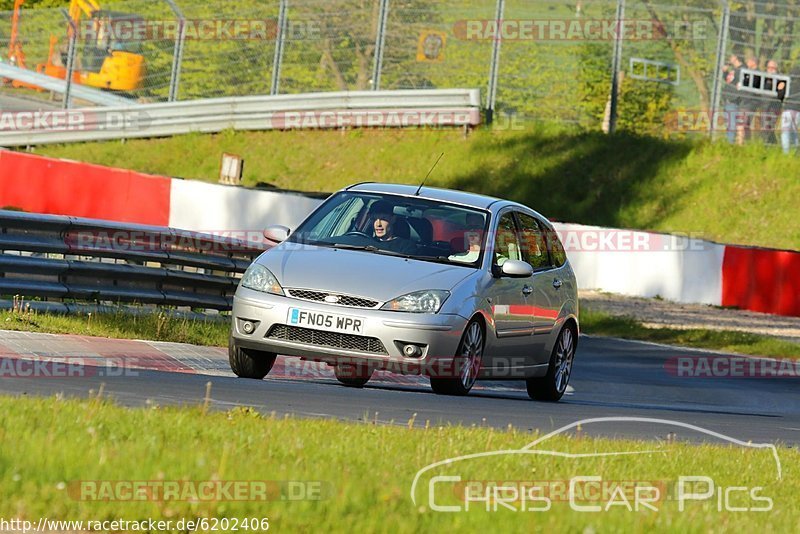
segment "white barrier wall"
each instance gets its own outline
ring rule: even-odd
[[[169,227],[220,234],[237,233],[241,237],[259,241],[261,233],[266,226],[273,224],[280,224],[294,229],[315,208],[320,204],[321,200],[297,194],[273,192],[213,184],[190,180],[171,179]]]
[[[581,289],[594,289],[633,296],[652,297],[659,296],[673,301],[720,305],[722,298],[722,268],[725,246],[702,240],[672,235],[571,224],[555,223],[556,229],[564,245]]]

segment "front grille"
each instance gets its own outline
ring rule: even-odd
[[[329,296],[335,296],[339,298],[339,301],[335,303],[328,303],[342,306],[364,308],[375,308],[379,303],[373,300],[359,297],[338,294],[319,291],[300,289],[287,289],[289,295],[294,298],[310,301],[321,302],[325,302],[325,298]]]
[[[284,325],[274,325],[267,334],[266,338],[283,340],[305,344],[378,354],[388,354],[382,342],[377,338],[340,333],[323,331],[300,327]]]

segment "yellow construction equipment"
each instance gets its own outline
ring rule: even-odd
[[[115,91],[133,91],[142,87],[145,74],[145,61],[141,51],[141,41],[117,39],[116,25],[123,20],[127,25],[143,23],[142,17],[126,13],[103,10],[97,0],[72,0],[69,9],[69,16],[78,30],[76,38],[82,40],[82,53],[76,56],[73,71],[73,82],[93,87]],[[36,70],[53,77],[65,79],[67,75],[67,54],[65,45],[59,46],[57,37],[51,35],[49,53],[46,63],[38,64]],[[12,63],[26,69],[25,56],[18,38],[20,9],[25,0],[15,0],[14,13],[9,50],[9,58]],[[67,35],[70,39],[73,34],[72,26],[67,24]],[[17,87],[31,87],[15,80],[12,84]],[[86,22],[81,22],[82,16],[86,16]]]

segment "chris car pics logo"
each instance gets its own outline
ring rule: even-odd
[[[772,482],[782,480],[781,462],[774,444],[745,441],[694,425],[672,420],[637,417],[604,417],[577,421],[547,434],[518,449],[508,449],[469,454],[445,459],[430,464],[417,471],[411,486],[410,497],[420,512],[455,513],[479,510],[485,512],[547,512],[558,506],[568,506],[572,512],[594,513],[620,510],[633,513],[654,512],[670,509],[679,513],[691,513],[699,508],[719,512],[770,512],[774,507]],[[594,451],[574,453],[543,448],[543,443],[567,432],[611,422],[637,424],[662,425],[672,433],[682,430],[737,447],[764,450],[764,461],[775,466],[775,477],[761,469],[750,474],[750,483],[732,483],[729,477],[715,478],[715,474],[696,467],[676,473],[668,467],[685,463],[675,458],[643,464],[642,478],[630,477],[630,466],[639,458],[678,455],[689,449],[674,449],[669,443],[655,442],[641,450]],[[490,466],[492,458],[515,457],[520,463],[541,460],[566,459],[575,460],[574,466],[570,463],[564,476],[552,476],[553,469],[536,470],[547,474],[537,477],[531,477],[531,465],[515,474],[504,466],[501,472]],[[629,456],[623,476],[615,476],[608,466],[614,462],[604,462],[602,470],[596,464],[581,465],[584,459]],[[743,477],[747,474],[731,450],[731,460]],[[486,479],[471,473],[503,473]],[[653,475],[659,466],[664,466],[668,473]],[[770,478],[755,484],[751,480],[753,476]]]

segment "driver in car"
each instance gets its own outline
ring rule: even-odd
[[[396,235],[396,226],[398,223],[397,217],[394,213],[394,207],[387,201],[380,200],[374,203],[370,208],[370,215],[373,222],[373,226],[374,238],[380,242],[380,248],[387,250],[404,254],[413,254],[417,251],[411,240]]]

